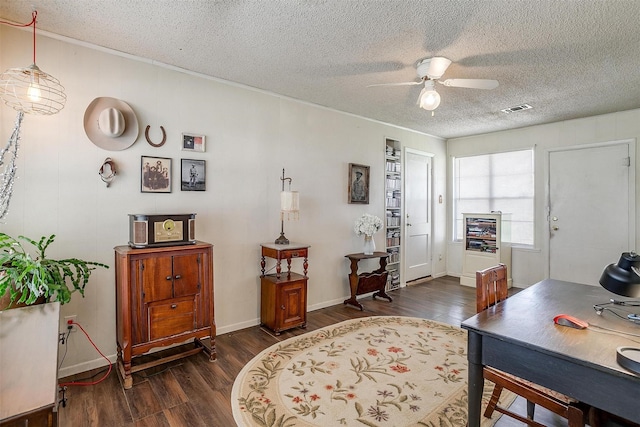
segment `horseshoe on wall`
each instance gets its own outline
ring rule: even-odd
[[[145,137],[147,141],[151,146],[156,147],[160,147],[165,144],[166,140],[166,134],[165,130],[162,125],[160,127],[163,137],[161,142],[157,144],[153,143],[150,138],[149,135],[150,125],[147,125],[147,126],[145,130]]]

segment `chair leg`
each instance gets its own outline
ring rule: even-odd
[[[531,419],[532,421],[534,418],[535,408],[535,404],[532,402],[528,400],[527,401],[527,418]]]
[[[489,418],[491,418],[498,402],[502,391],[504,387],[497,385],[495,385],[493,390],[492,395],[489,401],[486,409],[484,413],[484,417]]]

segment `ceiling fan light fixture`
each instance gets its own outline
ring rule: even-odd
[[[433,57],[424,59],[417,64],[417,71],[420,78],[428,77],[433,80],[440,79],[451,63],[451,60],[443,57]]]
[[[440,94],[435,90],[434,86],[433,81],[426,81],[425,86],[422,90],[419,96],[418,101],[418,105],[422,108],[426,110],[431,111],[435,110],[440,104],[441,100]]]

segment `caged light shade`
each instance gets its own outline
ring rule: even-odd
[[[33,64],[26,68],[10,68],[0,75],[0,95],[4,103],[14,109],[28,114],[49,115],[55,114],[63,108],[66,102],[66,95],[64,92],[64,88],[56,78],[44,72],[37,65]]]
[[[4,103],[15,110],[29,114],[48,115],[56,114],[65,107],[66,95],[63,87],[57,79],[41,70],[36,64],[36,33],[37,11],[33,11],[31,23],[20,25],[14,25],[24,27],[33,26],[33,62],[30,66],[23,68],[10,68],[0,75],[0,97]],[[1,23],[12,25],[6,22]]]

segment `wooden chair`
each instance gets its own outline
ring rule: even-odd
[[[569,427],[584,426],[588,418],[588,406],[569,397],[512,375],[490,367],[483,367],[483,377],[495,384],[493,392],[484,414],[485,417],[490,418],[495,410],[516,419],[530,426],[545,427],[534,420],[535,405],[539,405],[567,419]],[[477,312],[481,312],[506,299],[508,295],[507,278],[507,267],[503,264],[498,265],[476,272],[476,300]],[[503,388],[511,391],[527,400],[527,418],[497,405]]]

